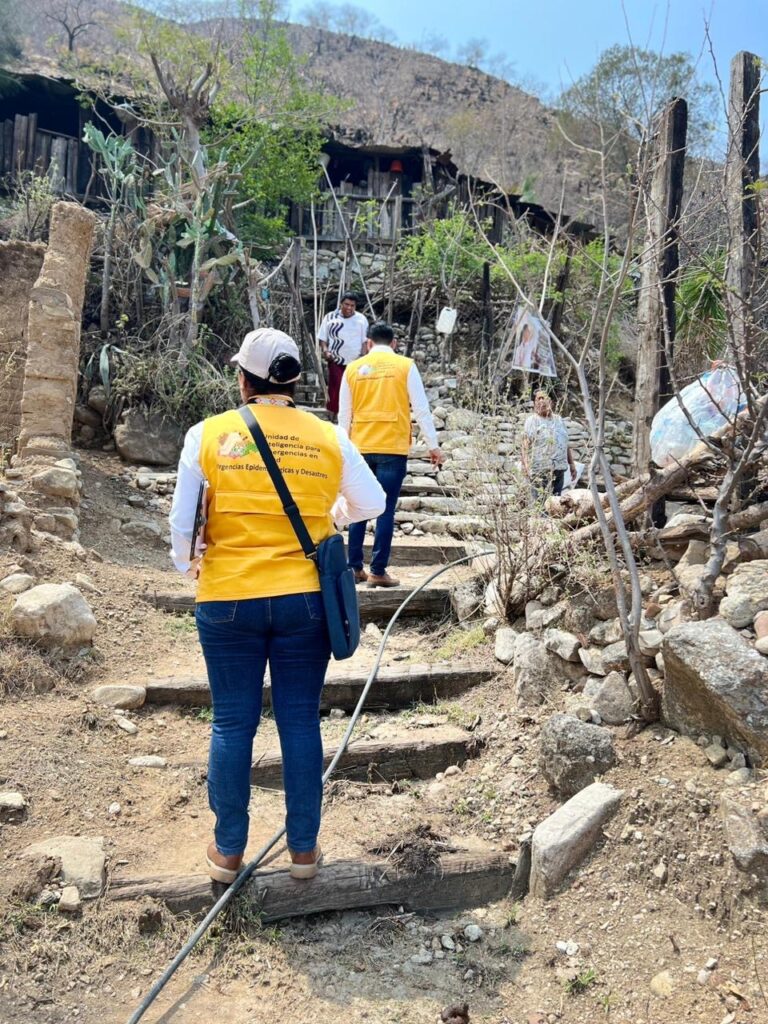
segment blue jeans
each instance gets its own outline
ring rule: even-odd
[[[407,469],[407,456],[387,454],[364,454],[363,457],[386,494],[386,504],[384,512],[377,518],[370,570],[373,575],[384,575],[389,562],[394,528],[394,518],[396,505]],[[360,570],[363,566],[363,547],[366,525],[366,521],[350,524],[348,540],[348,562],[353,569]]]
[[[265,598],[197,603],[196,622],[208,673],[214,713],[208,772],[209,805],[216,817],[215,836],[217,850],[224,855],[241,855],[247,846],[252,746],[261,715],[263,678],[268,661],[270,669],[271,700],[281,745],[288,845],[295,852],[310,852],[315,848],[321,817],[323,756],[319,715],[320,697],[331,652],[320,592]]]

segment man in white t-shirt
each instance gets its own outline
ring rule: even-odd
[[[366,342],[369,324],[367,319],[363,314],[356,311],[357,297],[352,293],[345,293],[341,299],[339,308],[325,315],[318,330],[318,338],[323,356],[328,362],[329,371],[328,380],[328,397],[327,408],[336,419],[339,408],[339,391],[346,366],[361,356]]]

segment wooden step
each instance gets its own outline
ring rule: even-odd
[[[365,705],[369,709],[402,709],[418,702],[431,702],[455,698],[478,684],[490,681],[498,674],[497,669],[435,663],[382,668],[372,686]],[[198,707],[210,705],[211,701],[207,678],[198,676],[151,680],[146,681],[146,702],[153,704],[171,704]],[[353,710],[359,700],[368,675],[359,671],[342,674],[333,673],[327,677],[321,696],[321,711],[336,708]],[[266,680],[264,688],[264,707],[271,706],[270,684]]]
[[[388,588],[368,588],[364,586],[358,587],[358,599],[361,622],[380,621],[389,619],[403,601],[411,593],[412,587],[402,586]],[[403,612],[403,618],[420,618],[443,617],[450,613],[450,588],[446,586],[431,586],[416,595]],[[193,612],[195,604],[194,592],[176,591],[170,592],[148,591],[141,595],[142,599],[159,609],[172,612]]]
[[[404,483],[401,488],[400,495],[404,497],[416,496],[421,497],[456,497],[460,493],[459,488],[451,485],[438,485],[434,487],[426,487],[412,483]]]
[[[401,905],[410,910],[460,909],[481,905],[504,898],[512,886],[516,867],[506,853],[486,851],[444,853],[433,866],[410,872],[399,869],[390,861],[341,861],[325,864],[315,879],[298,885],[287,870],[257,872],[244,888],[243,896],[257,908],[264,922],[336,910],[366,908],[390,904]],[[164,902],[172,912],[197,914],[208,909],[217,895],[207,874],[130,879],[112,878],[105,899],[112,901],[138,900],[148,897]]]
[[[446,564],[463,557],[468,553],[465,544],[437,540],[426,543],[395,541],[392,546],[390,557],[390,565],[403,566],[435,565]],[[364,550],[366,558],[366,564],[369,564],[373,545],[373,538],[367,535]]]
[[[429,780],[450,765],[461,764],[478,753],[481,745],[477,738],[465,730],[450,726],[430,728],[410,731],[401,737],[382,740],[375,739],[353,740],[337,766],[334,778],[342,777],[351,780],[373,782],[389,782],[406,779]],[[282,788],[282,756],[278,753],[268,753],[254,761],[251,770],[251,784],[263,788]],[[324,768],[329,765],[338,748],[329,746],[324,752]]]

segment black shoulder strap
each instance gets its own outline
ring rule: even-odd
[[[316,559],[317,549],[309,533],[277,463],[266,438],[251,409],[246,405],[238,410],[248,427],[287,516],[292,526],[306,557],[310,559]]]

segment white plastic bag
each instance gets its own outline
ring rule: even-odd
[[[673,398],[662,407],[653,419],[650,434],[651,453],[653,461],[662,468],[677,462],[689,453],[703,437],[710,436],[735,416],[744,401],[736,372],[729,366],[720,366],[702,375],[680,392],[680,399],[700,432],[693,429],[680,406],[677,398]]]

